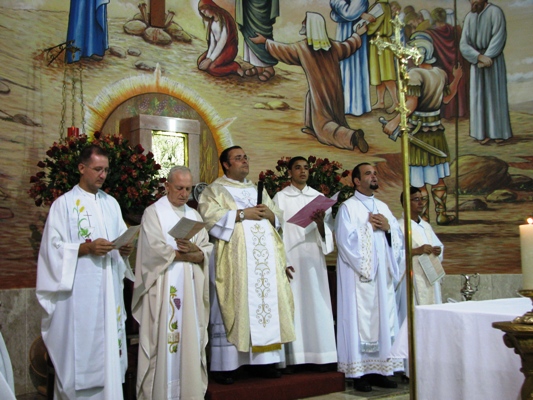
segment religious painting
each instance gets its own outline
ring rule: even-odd
[[[399,100],[398,71],[393,50],[377,48],[375,40],[415,47],[424,53],[425,63],[407,66],[413,76],[406,93],[407,101],[418,101],[409,118],[414,134],[426,147],[411,147],[412,173],[426,190],[428,218],[445,247],[443,265],[448,273],[520,273],[519,225],[529,216],[533,189],[533,75],[531,69],[533,50],[528,42],[533,8],[530,0],[496,0],[488,6],[477,0],[350,1],[334,0],[254,1],[265,9],[261,19],[253,18],[253,12],[243,0],[162,0],[150,2],[154,8],[128,0],[112,0],[108,3],[79,0],[64,1],[6,0],[0,10],[0,33],[2,41],[0,84],[0,135],[5,153],[0,168],[1,272],[7,285],[18,285],[20,273],[28,277],[25,286],[35,285],[36,254],[47,209],[35,206],[28,195],[29,179],[46,150],[65,133],[66,127],[74,124],[89,133],[105,127],[108,132],[119,133],[119,122],[105,119],[121,105],[129,117],[143,113],[200,120],[202,155],[188,154],[201,159],[201,175],[207,182],[220,173],[216,157],[225,146],[240,144],[250,157],[250,179],[257,180],[261,171],[274,168],[281,157],[310,156],[338,161],[348,171],[361,161],[376,164],[381,185],[377,195],[400,219],[402,211],[399,199],[402,177],[400,140],[394,140]],[[430,92],[423,84],[430,66],[442,80]],[[390,19],[397,14],[404,25],[398,32]],[[184,98],[175,93],[183,88],[192,95]],[[150,80],[150,89],[138,90],[145,80]],[[160,78],[165,80],[165,89],[158,84]],[[423,174],[437,172],[431,179]],[[92,7],[93,13],[82,12]]]

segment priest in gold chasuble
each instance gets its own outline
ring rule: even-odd
[[[210,321],[211,371],[232,371],[245,364],[272,364],[284,361],[281,344],[295,340],[293,319],[294,309],[291,289],[285,274],[286,262],[283,243],[277,231],[281,224],[283,215],[264,190],[261,204],[258,204],[257,186],[245,178],[249,172],[249,160],[242,148],[235,146],[223,151],[220,158],[225,175],[217,179],[203,191],[199,203],[199,211],[206,223],[214,245],[211,280],[211,317]]]

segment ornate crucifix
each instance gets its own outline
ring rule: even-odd
[[[399,105],[396,110],[401,114],[400,126],[399,124],[402,140],[402,155],[403,163],[404,222],[406,262],[406,273],[408,308],[407,306],[409,339],[410,398],[416,400],[417,391],[416,384],[415,344],[414,339],[415,328],[414,321],[413,276],[412,261],[412,238],[409,195],[410,191],[409,160],[409,143],[413,138],[408,131],[407,118],[409,111],[406,106],[406,98],[407,86],[409,78],[407,70],[408,59],[412,59],[416,66],[420,64],[422,57],[418,49],[403,45],[401,41],[401,29],[403,25],[397,14],[392,22],[395,28],[394,40],[390,42],[384,40],[378,36],[370,41],[371,44],[376,46],[380,55],[386,48],[393,52],[398,73],[398,81]]]

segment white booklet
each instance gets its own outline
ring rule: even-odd
[[[134,240],[140,229],[141,225],[136,225],[134,226],[130,226],[125,232],[112,242],[114,246],[115,249],[118,249],[123,246],[126,245],[130,244]]]
[[[445,272],[440,262],[439,258],[432,254],[431,255],[423,254],[418,257],[418,260],[430,284],[433,284],[443,277],[445,276]]]
[[[203,228],[206,226],[206,223],[199,221],[193,220],[183,217],[177,223],[168,233],[168,234],[177,239],[184,239],[188,240],[190,239]]]

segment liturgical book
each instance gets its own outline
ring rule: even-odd
[[[188,240],[190,239],[203,228],[206,226],[206,223],[199,221],[193,220],[183,217],[178,222],[168,233],[173,237],[177,239],[184,239]]]

